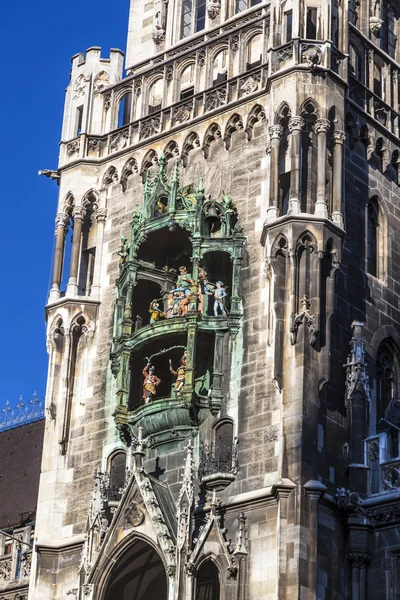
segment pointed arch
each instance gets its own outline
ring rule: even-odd
[[[308,98],[301,104],[299,112],[300,112],[300,116],[301,116],[306,119],[312,116],[316,119],[320,117],[320,111],[318,103],[312,98]]]
[[[232,135],[236,131],[242,131],[244,126],[243,127],[243,122],[242,118],[239,114],[235,113],[229,119],[225,127],[224,140],[225,148],[228,149],[230,148]]]
[[[156,152],[153,148],[147,151],[142,160],[139,172],[142,178],[143,183],[144,182],[147,170],[158,163],[158,157]]]
[[[199,135],[195,132],[190,132],[184,141],[182,148],[181,157],[184,168],[187,166],[188,158],[189,153],[194,149],[200,147],[200,140]]]
[[[202,146],[204,157],[207,158],[209,154],[209,149],[212,142],[216,141],[222,137],[221,128],[217,123],[212,123],[208,128],[205,133],[203,141],[203,146]]]
[[[170,140],[165,147],[163,151],[163,155],[164,154],[167,161],[173,158],[177,158],[179,155],[179,148],[177,142],[174,140]]]
[[[98,191],[92,188],[89,190],[83,195],[82,200],[82,206],[86,209],[90,207],[92,211],[93,210],[98,207],[99,197]]]
[[[139,171],[137,161],[135,157],[131,157],[126,162],[122,169],[120,180],[121,187],[124,193],[127,187],[129,177],[136,173],[136,175]]]
[[[246,129],[245,127],[246,135],[249,142],[252,137],[254,128],[257,123],[266,122],[266,113],[264,108],[259,104],[255,104],[250,111],[247,118]]]
[[[278,108],[275,114],[274,124],[280,125],[284,127],[289,118],[291,117],[292,113],[291,109],[287,102],[282,102]]]
[[[71,216],[73,207],[75,206],[75,199],[72,193],[73,192],[68,192],[63,202],[62,206],[63,212],[64,212],[70,216]]]
[[[109,166],[105,172],[102,179],[102,188],[108,188],[109,186],[114,184],[118,182],[119,176],[118,177],[118,172],[115,166]]]

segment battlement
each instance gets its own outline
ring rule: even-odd
[[[121,49],[110,48],[110,56],[107,58],[101,57],[101,47],[94,46],[87,49],[85,53],[79,53],[73,56],[71,60],[72,66],[72,72],[85,66],[94,66],[98,63],[103,65],[108,64],[119,72],[122,71],[124,58],[124,53]]]

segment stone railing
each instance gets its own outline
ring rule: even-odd
[[[391,461],[380,466],[381,478],[381,491],[384,492],[396,490],[400,492],[400,459],[396,459]]]

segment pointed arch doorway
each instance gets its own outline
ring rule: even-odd
[[[112,569],[104,597],[104,600],[168,600],[168,586],[166,572],[162,561],[155,549],[144,541],[140,540],[135,543],[124,553],[118,558]]]

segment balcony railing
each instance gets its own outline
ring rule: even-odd
[[[236,475],[239,469],[238,458],[238,443],[236,438],[232,445],[217,444],[203,445],[201,448],[201,456],[199,468],[199,477],[202,479],[207,476],[222,473]]]

